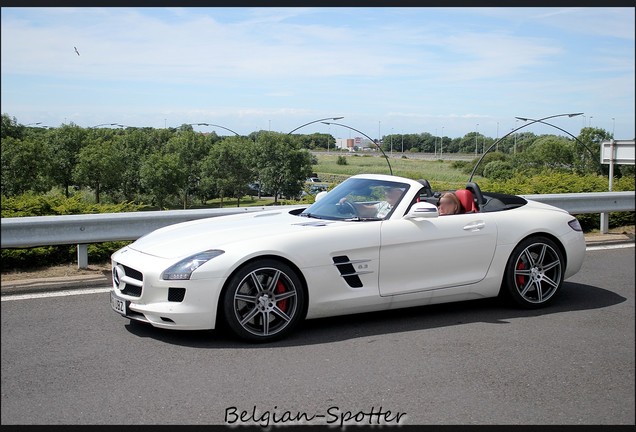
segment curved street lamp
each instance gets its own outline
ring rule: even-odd
[[[494,147],[499,144],[502,140],[519,130],[529,126],[535,123],[543,123],[547,125],[554,126],[543,121],[553,118],[567,116],[571,118],[572,117],[583,115],[585,113],[570,113],[568,114],[559,114],[545,117],[540,119],[535,120],[527,119],[531,121],[530,122],[512,130],[497,140],[485,151],[483,153],[473,169],[469,178],[468,182],[471,182],[477,168],[487,153]]]
[[[188,125],[197,126],[204,126],[217,127],[228,131],[233,133],[237,136],[241,136],[238,133],[226,127],[214,124],[206,123],[192,123]]]
[[[364,133],[354,128],[344,124],[327,122],[321,122],[328,125],[334,124],[333,125],[341,126],[350,129],[359,133],[363,135],[368,139],[375,144],[382,153],[387,162],[388,166],[389,166],[390,174],[393,175],[393,174],[389,159],[379,144],[374,141],[374,140]]]
[[[106,126],[122,126],[116,123],[105,123],[103,124],[99,124],[88,128],[90,129],[99,128],[97,127]]]
[[[316,120],[309,122],[297,127],[289,132],[288,131],[288,136],[297,130],[314,123],[323,122],[324,124],[324,120],[339,120],[345,118],[343,117],[333,117],[329,118],[325,118]]]

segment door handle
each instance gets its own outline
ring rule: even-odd
[[[464,232],[465,231],[478,231],[484,228],[486,224],[485,225],[485,221],[481,220],[478,221],[475,221],[468,224],[463,227]]]

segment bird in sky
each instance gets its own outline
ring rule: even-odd
[[[76,52],[79,57],[80,55],[80,54],[77,48],[75,47],[74,46],[75,52]]]

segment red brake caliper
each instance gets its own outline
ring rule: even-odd
[[[517,284],[521,287],[523,287],[524,283],[525,283],[526,279],[524,275],[517,275]],[[517,265],[517,270],[521,270],[525,269],[525,266],[523,262],[519,261]]]
[[[277,304],[278,307],[281,311],[286,312],[288,305],[288,299],[285,299],[278,301]],[[284,293],[285,292],[285,288],[282,282],[279,280],[277,283],[275,291],[276,294]]]

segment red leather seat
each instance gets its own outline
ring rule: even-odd
[[[470,213],[477,212],[478,210],[475,205],[474,198],[472,192],[466,189],[460,189],[455,192],[455,194],[459,200],[461,204],[462,208],[462,213]]]

